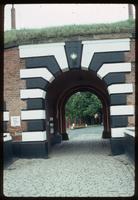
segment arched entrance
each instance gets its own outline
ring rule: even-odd
[[[24,68],[20,70],[20,78],[26,80],[26,85],[24,89],[21,89],[20,98],[26,101],[26,106],[25,110],[21,110],[21,120],[26,122],[26,128],[22,133],[22,142],[26,142],[31,141],[34,145],[33,140],[43,143],[44,149],[50,142],[50,137],[58,138],[58,132],[62,137],[63,139],[67,139],[65,123],[65,105],[68,98],[74,93],[78,91],[89,91],[97,95],[101,101],[103,106],[104,120],[104,124],[103,138],[111,138],[112,147],[118,150],[122,146],[122,142],[124,138],[124,131],[129,125],[129,116],[134,116],[134,106],[128,104],[128,95],[133,93],[133,83],[126,83],[126,73],[131,73],[131,63],[127,62],[126,63],[125,52],[130,50],[130,38],[126,38],[122,39],[113,39],[85,41],[68,41],[60,43],[35,44],[33,45],[23,45],[19,47],[20,58],[24,59],[25,69]]]
[[[79,91],[89,91],[97,95],[100,100],[101,100],[103,107],[103,123],[104,129],[102,137],[105,138],[109,138],[111,137],[111,133],[109,119],[110,113],[109,106],[110,108],[109,100],[109,96],[106,83],[98,77],[94,71],[78,70],[74,69],[63,73],[59,76],[49,85],[47,89],[46,100],[46,116],[47,122],[46,127],[47,133],[48,135],[53,134],[57,135],[56,134],[58,133],[62,135],[62,140],[67,140],[68,136],[66,132],[65,108],[65,105],[70,96],[75,93]]]

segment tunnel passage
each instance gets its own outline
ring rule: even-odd
[[[110,114],[109,107],[110,103],[109,102],[109,96],[105,82],[98,77],[94,71],[78,70],[71,70],[67,72],[65,72],[59,76],[51,83],[47,89],[46,100],[46,117],[48,124],[47,122],[46,129],[48,134],[56,134],[58,133],[62,135],[62,140],[67,140],[68,136],[66,132],[65,108],[65,105],[70,96],[75,93],[79,91],[89,91],[93,93],[98,96],[98,97],[101,101],[103,106],[103,122],[104,130],[102,136],[104,138],[110,138],[111,136],[110,126],[109,119]],[[50,119],[53,119],[53,126],[51,130],[50,126],[51,127],[50,123]]]

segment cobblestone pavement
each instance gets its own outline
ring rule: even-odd
[[[16,161],[6,170],[4,170],[4,192],[5,196],[20,197],[42,197],[40,196],[55,197],[121,197],[132,196],[134,193],[134,167],[125,155],[112,156],[110,150],[110,145],[109,140],[105,139],[101,139],[101,133],[102,127],[97,127],[93,128],[88,128],[69,131],[70,140],[54,146],[50,154],[50,159],[20,159]]]

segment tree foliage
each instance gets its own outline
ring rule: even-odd
[[[87,118],[92,118],[95,114],[101,110],[102,106],[101,102],[96,95],[93,94],[89,92],[77,92],[69,98],[68,102],[66,104],[66,108],[65,106],[66,112],[66,118],[71,120],[71,123],[73,123],[75,119],[75,121],[82,120],[80,121],[85,122]]]

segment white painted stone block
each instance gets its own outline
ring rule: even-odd
[[[39,44],[29,45],[25,45],[19,46],[19,50],[20,56],[21,58],[32,57],[49,56],[54,55],[62,71],[67,71],[69,70],[66,56],[64,47],[65,45],[65,43],[48,43],[46,44]]]
[[[12,140],[12,138],[10,134],[11,133],[5,133],[4,132],[3,137],[4,142]]]
[[[129,135],[133,137],[135,137],[135,131],[134,126],[132,130],[132,128],[128,128],[125,130],[125,134]]]
[[[35,68],[33,69],[21,69],[20,72],[20,78],[34,78],[41,77],[50,82],[52,82],[55,78],[49,70],[45,68]]]
[[[46,131],[37,131],[35,132],[22,132],[22,141],[45,141],[47,139],[46,135]]]
[[[9,121],[9,113],[10,112],[7,111],[3,112],[3,121]]]
[[[20,92],[20,97],[21,99],[36,98],[41,98],[45,99],[46,95],[46,92],[44,90],[40,89],[21,89]]]
[[[126,84],[113,84],[109,86],[108,85],[108,90],[109,94],[113,94],[126,93],[132,93],[133,91],[133,85],[131,84],[124,83]]]
[[[43,110],[27,110],[25,111],[21,111],[21,119],[24,120],[39,119],[45,119],[45,112],[47,111]]]
[[[110,63],[108,64],[103,64],[99,70],[98,70],[97,74],[101,79],[109,73],[118,72],[130,72],[131,70],[131,63]]]
[[[94,54],[94,53],[99,52],[103,52],[120,51],[126,51],[130,50],[130,39],[128,38],[124,38],[126,39],[112,39],[102,40],[86,41],[82,41],[83,47],[82,57],[81,66],[82,66],[84,70],[84,68],[88,68],[89,65]]]
[[[117,105],[115,106],[110,106],[110,115],[134,115],[134,106],[132,105],[118,105],[120,106]]]
[[[111,128],[111,136],[114,137],[124,137],[125,135],[125,133],[127,133],[133,136],[134,138],[135,136],[135,132],[134,131],[128,131],[132,129],[133,130],[134,130],[134,127],[122,127],[120,128]]]
[[[126,127],[122,127],[120,128],[111,128],[111,136],[114,137],[124,137],[124,134]]]

